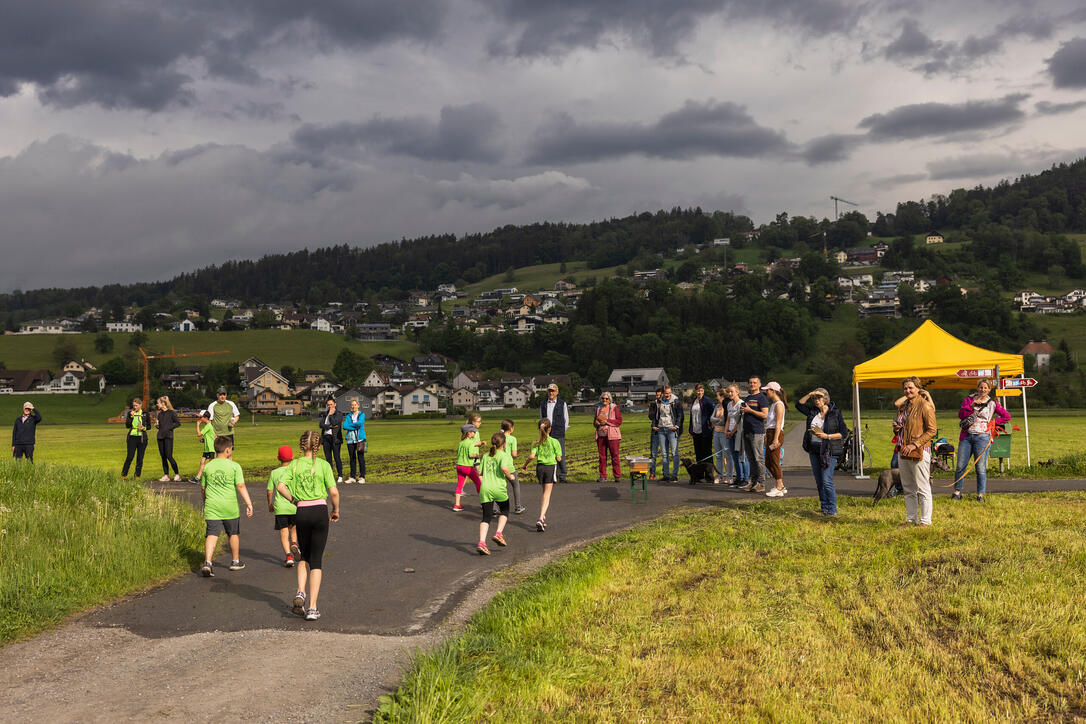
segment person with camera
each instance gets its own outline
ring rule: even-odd
[[[899,436],[898,451],[901,481],[905,492],[906,524],[929,526],[932,521],[932,497],[930,481],[931,467],[930,443],[937,431],[934,406],[929,393],[922,388],[919,378],[911,376],[903,380],[903,396],[895,402],[895,407],[904,414]]]
[[[23,406],[23,414],[15,419],[12,438],[12,452],[14,459],[24,458],[33,463],[33,455],[36,438],[36,427],[41,421],[41,415],[30,401],[26,401]]]
[[[816,388],[799,399],[795,404],[796,409],[806,416],[806,432],[803,438],[802,448],[808,452],[811,466],[820,502],[821,513],[825,516],[835,516],[838,511],[833,477],[837,459],[844,453],[844,440],[849,432],[840,409],[831,400],[826,388]]]

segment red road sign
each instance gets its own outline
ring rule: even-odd
[[[1030,388],[1036,386],[1039,382],[1033,378],[1004,378],[999,381],[1002,389],[1013,389]]]
[[[992,377],[996,376],[994,368],[975,368],[973,369],[959,369],[955,375],[959,378],[969,378]]]

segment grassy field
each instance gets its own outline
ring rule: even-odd
[[[463,634],[418,659],[397,693],[382,700],[375,722],[587,721],[1078,721],[1086,710],[1086,622],[1081,603],[1081,572],[1086,566],[1086,494],[1001,496],[988,505],[937,506],[933,528],[900,527],[900,508],[845,500],[837,521],[821,520],[810,501],[725,505],[713,511],[673,516],[602,541],[562,559],[501,594],[473,618]]]
[[[590,277],[594,277],[599,281],[615,274],[619,267],[608,267],[596,269],[589,269],[586,262],[580,261],[567,262],[567,272],[561,272],[561,263],[528,266],[515,269],[513,281],[508,281],[504,272],[499,274],[493,275],[466,287],[462,291],[474,298],[483,292],[500,288],[515,287],[521,292],[527,292],[554,289],[554,284],[561,279],[572,276],[577,284]]]
[[[408,360],[419,351],[417,345],[409,341],[379,342],[348,341],[345,336],[310,330],[243,330],[232,332],[151,332],[145,350],[168,354],[172,347],[177,353],[229,350],[229,354],[176,360],[180,364],[206,364],[210,362],[239,362],[254,355],[277,370],[285,365],[309,369],[319,369],[329,371],[339,351],[346,346],[356,353],[368,355],[386,353]],[[0,335],[0,359],[8,369],[29,369],[44,368],[57,370],[51,353],[60,339],[73,342],[82,357],[93,363],[98,364],[129,351],[129,334],[112,333],[115,343],[113,353],[101,354],[94,350],[95,334],[84,333],[69,335]]]
[[[173,497],[156,495],[137,483],[126,483],[102,471],[65,465],[19,464],[6,460],[0,462],[0,553],[3,569],[0,583],[0,644],[54,626],[72,613],[146,587],[197,565],[202,559],[203,514]]]

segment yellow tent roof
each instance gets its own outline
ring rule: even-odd
[[[953,336],[928,319],[911,334],[886,352],[853,368],[853,382],[868,388],[898,388],[905,377],[916,375],[927,388],[969,388],[977,384],[975,379],[959,378],[955,375],[959,369],[1000,367],[1000,377],[1018,376],[1024,373],[1023,355],[1002,353],[976,347]]]

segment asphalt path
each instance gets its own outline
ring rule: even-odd
[[[629,483],[561,484],[554,488],[546,532],[537,532],[534,525],[539,505],[539,486],[523,483],[525,515],[511,515],[506,531],[509,547],[491,546],[492,556],[479,556],[475,551],[481,517],[477,496],[464,497],[464,512],[452,512],[452,484],[375,484],[340,486],[342,519],[331,526],[319,603],[322,619],[306,623],[288,611],[296,585],[294,570],[283,568],[283,556],[266,505],[241,524],[241,556],[247,567],[239,572],[227,571],[228,555],[216,559],[215,578],[201,578],[196,571],[161,587],[85,614],[84,623],[113,628],[120,626],[139,636],[155,638],[216,631],[229,632],[257,629],[316,629],[332,632],[410,636],[433,629],[491,572],[653,519],[676,507],[732,506],[755,500],[774,501],[760,494],[746,493],[726,486],[649,483],[647,503],[633,503]],[[1086,489],[1086,480],[998,480],[989,480],[989,493]],[[838,494],[870,497],[876,481],[859,480],[839,472],[836,478]],[[788,497],[816,496],[811,474],[785,472]],[[193,485],[154,485],[199,503],[198,487]],[[263,499],[263,488],[250,482],[250,493],[256,502]],[[937,509],[949,491],[937,487]],[[900,497],[879,504],[902,507]]]

